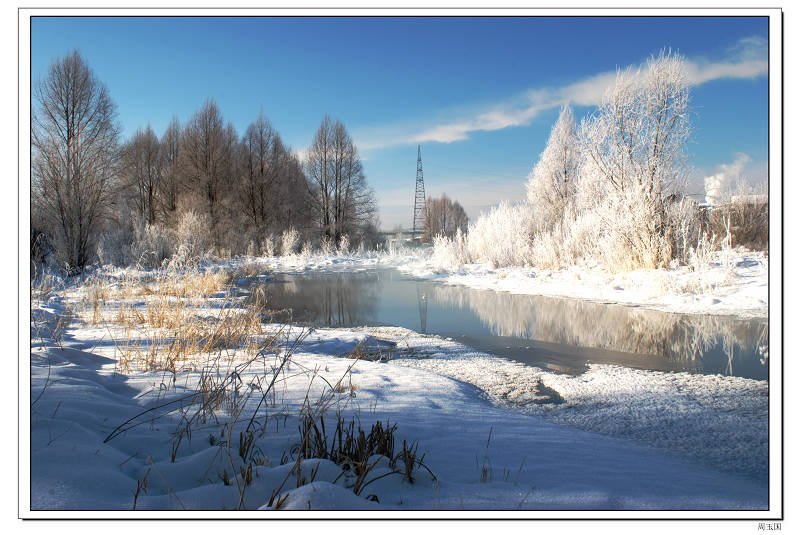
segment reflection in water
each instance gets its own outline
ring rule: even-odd
[[[269,307],[281,311],[275,319],[338,327],[365,325],[397,325],[422,332],[453,337],[472,347],[527,363],[569,373],[583,373],[588,362],[608,363],[644,369],[717,373],[762,379],[768,379],[767,320],[741,320],[725,317],[665,313],[641,308],[599,304],[584,301],[521,295],[451,286],[429,281],[414,281],[392,270],[377,270],[370,272],[311,275],[281,275],[261,288],[266,294]]]
[[[430,288],[431,299],[455,308],[469,308],[496,336],[513,337],[587,348],[594,348],[648,355],[658,355],[683,363],[689,369],[704,371],[702,364],[703,358],[720,352],[716,360],[723,359],[724,369],[719,371],[727,375],[736,375],[738,362],[747,360],[750,365],[755,355],[759,355],[761,367],[766,365],[767,320],[744,321],[726,317],[667,313],[640,308],[600,304],[576,300],[517,295],[490,291],[468,291],[456,286],[437,285]]]
[[[347,273],[328,274],[324,277],[303,275],[281,276],[276,281],[266,283],[262,288],[266,296],[268,306],[274,310],[273,317],[278,320],[299,322],[332,327],[340,327],[360,325],[369,325],[374,323],[375,310],[381,288],[381,282],[376,274],[359,273],[357,277]]]
[[[419,313],[420,321],[420,332],[426,335],[427,331],[427,298],[421,285],[417,284],[416,286],[418,302]]]

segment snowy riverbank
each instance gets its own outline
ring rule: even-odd
[[[601,268],[570,268],[559,270],[541,270],[523,267],[495,268],[485,264],[470,264],[456,268],[438,265],[429,248],[402,249],[393,253],[357,255],[273,257],[261,260],[268,268],[285,272],[316,272],[387,267],[394,267],[414,277],[476,288],[514,293],[580,299],[596,302],[644,307],[667,312],[755,317],[766,317],[768,313],[768,258],[762,253],[743,250],[716,251],[703,267],[680,266],[670,269],[640,270],[619,274],[612,274]]]
[[[248,367],[241,367],[241,349],[216,350],[186,369],[122,370],[122,355],[137,351],[144,360],[157,328],[124,329],[106,322],[91,324],[90,290],[52,294],[34,307],[31,331],[31,508],[36,509],[131,509],[136,496],[136,509],[256,509],[281,503],[281,509],[572,510],[726,510],[762,510],[767,508],[766,465],[768,384],[764,381],[596,366],[577,378],[552,373],[477,352],[454,342],[397,328],[317,329],[298,340],[301,330],[264,324],[262,338],[276,332],[282,352],[263,353]],[[294,468],[302,411],[325,415],[330,430],[338,413],[368,430],[377,421],[396,424],[395,452],[403,441],[416,444],[434,478],[421,464],[413,472],[413,483],[383,459],[375,458],[366,487],[356,496],[354,475],[327,459],[307,458]],[[329,269],[376,266],[382,260],[361,258],[319,261]],[[227,306],[218,292],[201,303],[209,317],[220,316]],[[126,289],[130,304],[144,310],[153,288],[146,286],[139,293]],[[250,449],[241,454],[251,413],[259,424]],[[231,382],[212,410],[205,402],[226,379]],[[55,325],[70,307],[74,310],[68,327],[60,336]],[[360,343],[368,360],[345,359]],[[257,403],[268,389],[267,407]],[[281,368],[279,354],[292,356]],[[553,405],[552,390],[563,401]]]

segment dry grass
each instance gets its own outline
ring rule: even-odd
[[[104,328],[114,343],[117,352],[118,370],[122,372],[163,370],[173,372],[185,369],[195,369],[224,352],[227,357],[247,360],[258,349],[259,341],[264,335],[262,317],[265,307],[263,295],[245,302],[233,296],[230,286],[237,275],[231,270],[186,271],[165,269],[154,273],[128,274],[115,278],[109,276],[94,278],[77,291],[81,297],[78,318],[87,325]]]
[[[259,274],[252,266],[232,271],[183,272],[171,270],[98,277],[70,290],[78,321],[102,329],[113,342],[117,372],[164,372],[154,404],[117,426],[105,439],[105,443],[133,428],[165,417],[177,423],[169,438],[169,458],[174,462],[182,455],[193,434],[204,433],[213,426],[222,430],[209,436],[210,445],[218,446],[227,468],[220,468],[219,482],[238,488],[240,508],[244,508],[247,490],[258,475],[258,467],[271,463],[258,445],[270,428],[289,415],[278,396],[279,385],[295,375],[295,363],[311,383],[318,379],[328,384],[318,400],[310,403],[308,396],[300,415],[300,443],[295,451],[296,459],[280,458],[294,464],[286,479],[294,474],[297,487],[309,481],[301,468],[303,458],[330,458],[340,466],[349,487],[358,495],[374,481],[391,474],[401,474],[409,483],[414,481],[416,469],[427,469],[415,446],[404,443],[397,453],[394,444],[395,425],[378,422],[366,432],[354,420],[346,422],[338,415],[333,438],[325,435],[325,413],[342,399],[355,398],[359,387],[352,382],[351,368],[361,359],[375,360],[383,356],[359,344],[349,356],[353,361],[335,384],[291,359],[308,331],[295,335],[288,327],[268,327],[262,322],[267,310],[264,293],[255,291],[246,298],[237,296],[230,286],[235,279]],[[383,455],[390,464],[390,471],[375,475],[373,454]],[[147,473],[132,492],[136,508],[147,491]],[[280,508],[288,495],[281,495],[285,482],[272,492],[269,503]],[[45,299],[53,290],[52,284],[38,287],[37,299]]]

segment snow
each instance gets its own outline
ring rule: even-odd
[[[119,332],[73,319],[60,340],[43,327],[80,301],[80,292],[65,291],[33,306],[31,333],[31,509],[131,510],[135,495],[137,510],[273,508],[279,500],[282,509],[395,510],[767,510],[766,467],[767,382],[748,379],[655,372],[596,365],[579,377],[556,374],[478,352],[455,342],[398,328],[282,330],[286,349],[302,335],[287,366],[279,370],[276,356],[266,356],[256,365],[242,366],[236,351],[219,353],[215,369],[206,361],[188,370],[119,372]],[[377,458],[370,478],[380,476],[355,495],[353,474],[325,459],[306,459],[294,470],[300,412],[305,409],[324,414],[331,429],[337,414],[357,420],[367,431],[375,421],[397,423],[395,445],[416,443],[435,479],[421,465],[415,469],[413,483],[391,469],[387,460]],[[265,462],[253,465],[253,482],[245,486],[239,452],[240,436],[260,399],[258,383],[275,377],[275,387],[258,417],[267,421],[254,440]],[[188,417],[198,409],[197,389],[201,379],[221,382],[237,365],[239,384],[212,414],[192,421],[190,434],[180,434]],[[262,262],[283,269],[364,269],[387,262],[384,257],[354,257]],[[360,345],[376,358],[355,361],[345,356]],[[113,431],[138,414],[122,432]],[[265,324],[268,333],[283,327]],[[554,390],[563,402],[552,404]]]

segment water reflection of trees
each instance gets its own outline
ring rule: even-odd
[[[699,363],[712,352],[722,353],[719,357],[727,360],[725,374],[733,374],[738,359],[761,358],[761,364],[766,365],[768,336],[766,320],[747,321],[715,316],[672,314],[645,309],[599,304],[584,301],[533,296],[525,296],[489,291],[471,290],[456,286],[432,285],[426,290],[430,299],[447,306],[471,309],[495,335],[514,337],[575,346],[662,356],[688,364]]]
[[[322,275],[294,275],[289,280],[266,283],[261,289],[266,297],[267,307],[272,310],[276,318],[287,321],[298,321],[327,326],[342,326],[365,325],[374,321],[377,304],[380,293],[380,282],[375,275],[365,274],[356,277],[351,273]]]

